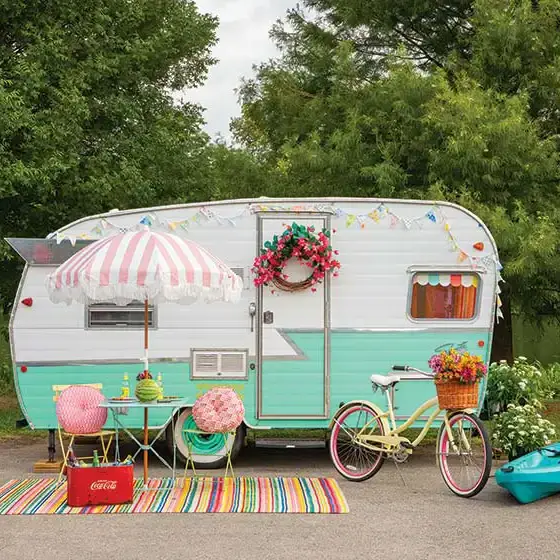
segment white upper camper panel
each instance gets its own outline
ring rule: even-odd
[[[332,240],[342,266],[339,277],[331,279],[331,328],[388,330],[446,328],[491,328],[494,314],[496,279],[495,267],[490,259],[476,267],[480,277],[476,315],[472,320],[414,320],[409,316],[412,279],[415,272],[459,273],[472,270],[470,258],[460,259],[461,250],[471,256],[497,258],[493,240],[475,218],[460,208],[443,204],[435,207],[436,221],[425,217],[435,206],[431,203],[415,203],[403,201],[386,201],[385,205],[396,218],[374,216],[372,211],[379,207],[380,201],[320,200],[259,200],[252,203],[281,207],[285,210],[329,206],[334,213],[330,219],[334,230]],[[156,308],[156,328],[150,332],[150,355],[155,358],[183,358],[189,356],[191,348],[228,348],[247,349],[252,356],[255,351],[255,332],[250,330],[249,304],[257,299],[249,272],[256,254],[257,224],[256,215],[249,210],[251,201],[163,208],[103,215],[112,228],[128,228],[136,226],[147,215],[168,231],[187,236],[202,245],[233,268],[243,268],[245,287],[240,304],[233,305],[222,303],[189,305],[163,304]],[[22,283],[19,298],[33,297],[32,308],[17,307],[13,321],[16,361],[42,361],[141,358],[143,337],[140,330],[86,329],[86,311],[83,305],[51,304],[46,291],[45,277],[53,268],[33,266],[28,268]],[[282,297],[283,309],[273,326],[278,329],[305,327],[305,300],[320,296],[310,291],[295,297]],[[103,224],[100,216],[80,221],[59,231],[64,237],[97,236]],[[277,333],[272,341],[278,355],[292,352],[284,338]],[[473,247],[476,243],[484,243],[482,252]],[[305,221],[306,217],[294,215],[293,221]],[[180,224],[186,220],[190,221],[186,229]]]

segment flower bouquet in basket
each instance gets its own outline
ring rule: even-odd
[[[450,410],[468,408],[476,408],[478,404],[479,382],[487,373],[487,368],[480,356],[471,355],[467,352],[461,352],[451,349],[432,356],[429,361],[429,366],[435,374],[434,379],[440,408]]]

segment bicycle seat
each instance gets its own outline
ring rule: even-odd
[[[371,382],[379,387],[386,388],[396,385],[400,381],[401,377],[397,375],[387,375],[373,374],[370,378]]]

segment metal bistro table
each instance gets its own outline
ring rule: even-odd
[[[148,402],[141,402],[137,400],[124,401],[108,399],[98,406],[111,410],[114,420],[115,427],[116,459],[120,461],[119,440],[119,429],[122,429],[138,445],[138,449],[133,456],[133,462],[140,452],[143,452],[143,470],[144,490],[148,490],[148,452],[151,451],[173,474],[172,480],[174,486],[176,475],[176,458],[175,417],[175,413],[187,404],[184,398],[179,399]],[[167,425],[167,421],[150,442],[148,436],[149,425],[148,422],[148,410],[170,409],[170,416],[172,425],[173,439],[173,467],[153,448],[155,443],[165,431]],[[144,413],[144,440],[142,444],[127,427],[120,421],[119,416],[126,415],[130,409],[143,409]]]

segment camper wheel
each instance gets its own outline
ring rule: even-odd
[[[175,435],[177,443],[177,459],[184,464],[189,452],[189,441],[191,446],[194,460],[195,468],[217,469],[226,465],[225,448],[231,449],[231,457],[232,461],[237,457],[243,445],[245,436],[245,428],[243,424],[237,428],[235,436],[226,436],[226,441],[224,447],[224,437],[220,434],[202,435],[183,432],[190,429],[196,430],[197,428],[191,413],[191,409],[189,408],[181,411],[175,418]],[[171,454],[173,451],[173,436],[171,422],[166,429],[166,441]]]

